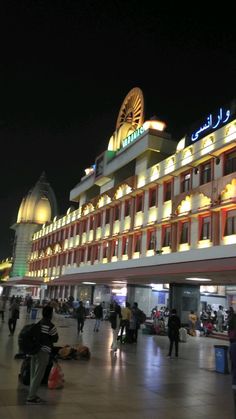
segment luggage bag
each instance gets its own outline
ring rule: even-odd
[[[187,342],[187,330],[185,328],[181,327],[179,330],[179,338],[180,342]]]

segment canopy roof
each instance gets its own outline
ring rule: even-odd
[[[35,278],[29,277],[23,276],[25,277],[18,277],[12,278],[6,281],[4,281],[0,284],[3,286],[16,286],[21,285],[30,286],[34,286],[39,287],[37,286],[45,285],[43,278]]]

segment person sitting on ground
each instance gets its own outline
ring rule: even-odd
[[[204,333],[205,336],[208,336],[212,334],[213,332],[213,325],[211,320],[209,319],[205,321],[203,325]]]

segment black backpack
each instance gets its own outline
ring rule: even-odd
[[[29,324],[24,326],[20,332],[18,338],[18,343],[20,352],[29,355],[33,355],[40,351],[41,345],[41,322],[37,323]]]
[[[142,310],[138,309],[137,314],[137,319],[140,324],[146,323],[145,322],[147,317],[146,316],[146,315]]]

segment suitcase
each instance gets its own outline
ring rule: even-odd
[[[30,356],[26,356],[21,365],[19,376],[19,381],[23,384],[27,386],[30,384],[30,361],[31,357]],[[52,359],[50,357],[49,362],[46,368],[44,376],[41,382],[41,385],[47,385],[48,383],[48,379],[51,369],[53,365]]]
[[[187,342],[187,330],[185,328],[181,327],[179,330],[179,338],[180,342]]]

